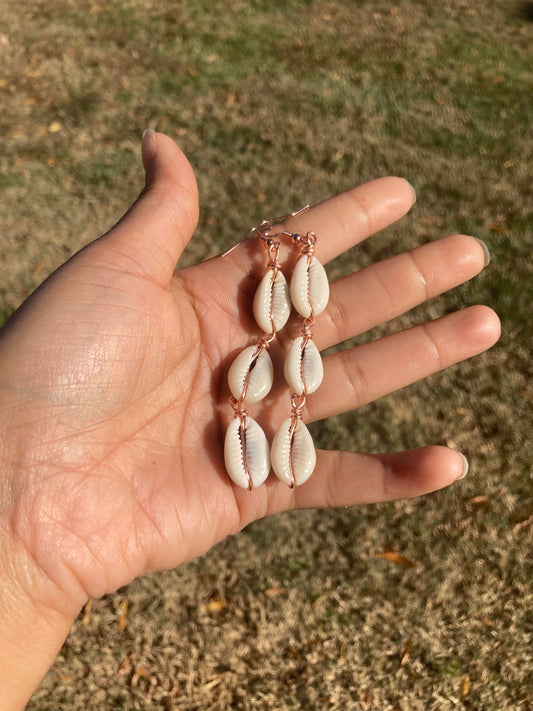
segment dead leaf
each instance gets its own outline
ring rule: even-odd
[[[168,693],[167,698],[172,699],[173,699],[177,698],[180,694],[181,689],[179,684],[177,681],[173,681],[172,687]]]
[[[471,525],[473,521],[473,517],[472,516],[468,516],[467,518],[460,522],[457,528],[460,532],[466,528],[470,525]]]
[[[338,662],[339,664],[343,662],[348,645],[346,641],[343,641],[340,647],[338,657]]]
[[[366,692],[362,692],[360,696],[360,703],[363,710],[364,711],[370,711],[370,710],[372,706],[372,702],[370,697]]]
[[[273,587],[265,590],[265,595],[270,596],[274,596],[284,594],[286,593],[286,589],[281,588],[277,587]]]
[[[408,639],[404,650],[400,660],[400,666],[403,666],[409,659],[411,654],[412,648],[412,640]]]
[[[498,223],[490,223],[486,225],[488,229],[494,232],[500,233],[504,233],[507,231],[506,227]]]
[[[386,560],[395,564],[406,568],[417,567],[418,563],[415,562],[395,551],[388,550],[383,552],[377,553],[375,555],[380,558]]]
[[[465,698],[469,692],[471,683],[470,678],[467,674],[463,679],[461,683],[461,698]]]
[[[55,133],[61,131],[63,127],[61,123],[57,121],[55,121],[50,124],[48,128],[48,132],[53,133]]]
[[[120,603],[118,607],[118,622],[119,632],[123,632],[126,627],[127,623],[128,608],[129,606],[127,599],[123,599]]]
[[[219,612],[225,609],[230,605],[227,599],[218,597],[212,597],[208,602],[201,606],[200,610],[204,612],[208,612],[213,613]]]
[[[485,495],[478,495],[468,500],[469,504],[475,507],[481,507],[483,506],[489,501],[489,497]]]
[[[119,667],[117,672],[119,676],[128,676],[132,671],[134,667],[134,654],[130,653],[121,663]]]
[[[135,666],[133,674],[130,680],[130,686],[134,688],[138,688],[142,679],[144,683],[143,685],[148,695],[148,698],[150,698],[155,687],[157,687],[158,683],[157,677],[151,674],[149,670],[139,666]]]
[[[86,626],[90,623],[91,613],[93,605],[93,600],[91,597],[86,604],[84,608],[84,612],[82,620],[82,625]]]
[[[480,616],[479,620],[489,627],[494,628],[496,627],[495,623],[493,623],[490,619],[485,616],[481,617]]]
[[[152,675],[149,670],[148,670],[143,667],[139,666],[135,666],[135,673],[138,677],[143,678],[149,680],[152,678]]]
[[[533,515],[528,518],[518,523],[513,527],[512,531],[515,533],[519,531],[523,528],[528,526],[529,525],[533,522]]]

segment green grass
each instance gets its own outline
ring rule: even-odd
[[[200,224],[182,263],[192,263],[229,246],[258,220],[318,201],[379,174],[399,174],[415,184],[419,200],[408,218],[357,247],[328,268],[333,278],[412,246],[457,231],[485,239],[492,254],[491,266],[471,283],[355,340],[355,344],[472,303],[490,303],[503,319],[503,339],[491,352],[382,400],[312,427],[320,446],[366,451],[394,451],[433,442],[454,445],[472,461],[470,477],[451,489],[417,500],[329,512],[306,512],[258,522],[207,555],[175,571],[141,580],[95,604],[87,626],[80,620],[29,707],[33,711],[124,709],[330,709],[526,711],[531,697],[528,556],[531,549],[531,356],[530,345],[532,213],[531,204],[532,27],[504,0],[491,3],[423,0],[342,2],[212,0],[79,2],[22,0],[0,16],[3,58],[0,74],[1,190],[0,325],[45,276],[75,251],[110,227],[143,186],[138,141],[147,125],[171,134],[188,154],[197,173],[201,197]],[[419,564],[404,569],[375,556],[389,547]],[[118,632],[117,608],[124,597],[130,604],[126,631]],[[158,682],[133,681],[135,668],[145,668]],[[205,607],[214,596],[228,601],[218,613]]]

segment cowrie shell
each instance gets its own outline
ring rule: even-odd
[[[315,344],[310,340],[303,337],[297,337],[291,344],[286,356],[284,367],[284,373],[286,381],[292,391],[298,395],[314,393],[321,384],[323,377],[323,365],[321,356]]]
[[[244,417],[244,424],[238,416],[231,422],[226,433],[224,451],[225,466],[229,476],[234,483],[243,488],[249,489],[248,471],[253,487],[260,486],[266,479],[270,470],[269,446],[265,435],[262,429],[252,417]]]
[[[291,309],[289,287],[283,273],[279,270],[276,271],[271,269],[266,272],[261,281],[255,293],[253,305],[253,312],[257,323],[264,333],[270,334],[281,329],[285,324],[289,317]]]
[[[232,394],[235,399],[240,400],[244,403],[255,403],[265,397],[271,389],[273,381],[273,367],[271,359],[266,349],[254,345],[244,349],[235,359],[228,372],[228,383]],[[242,396],[246,384],[246,391],[244,397]]]
[[[292,486],[291,470],[296,485],[301,485],[312,475],[316,462],[316,453],[312,438],[306,426],[301,420],[297,420],[292,438],[290,435],[292,419],[288,418],[281,425],[274,437],[271,449],[271,463],[276,476],[287,485]]]
[[[290,287],[290,294],[292,302],[296,310],[302,317],[307,318],[318,315],[326,308],[329,297],[329,285],[327,275],[323,266],[315,256],[302,255],[297,262],[292,277]]]

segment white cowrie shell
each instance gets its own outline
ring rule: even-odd
[[[302,317],[307,318],[318,315],[326,308],[329,297],[329,285],[327,275],[323,266],[314,256],[303,255],[297,262],[291,279],[290,294],[292,302],[296,310]]]
[[[298,395],[314,393],[321,384],[323,377],[323,368],[322,359],[316,345],[310,340],[303,337],[297,337],[291,344],[286,356],[284,367],[284,374],[287,382],[292,391]]]
[[[271,269],[266,272],[259,285],[254,296],[253,309],[254,316],[257,323],[264,333],[270,334],[281,329],[285,324],[289,318],[291,306],[289,288],[283,273],[278,269],[276,274],[274,270]]]
[[[266,349],[254,345],[244,349],[235,359],[228,372],[228,381],[231,392],[235,399],[240,400],[244,403],[255,403],[265,397],[271,389],[273,381],[273,367],[271,359]],[[244,398],[242,395],[247,382],[246,392]]]
[[[248,471],[253,487],[260,486],[266,479],[270,470],[269,446],[265,435],[262,429],[251,417],[244,417],[244,426],[239,416],[230,423],[225,437],[224,456],[227,473],[234,483],[243,488],[249,489]]]
[[[288,418],[284,421],[274,437],[271,449],[271,463],[276,476],[287,485],[292,486],[291,469],[294,476],[295,485],[301,485],[312,475],[316,462],[316,453],[312,438],[306,426],[301,420],[297,420],[292,439],[290,435],[292,419]]]

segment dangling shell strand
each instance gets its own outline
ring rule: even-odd
[[[323,375],[323,367],[319,352],[312,340],[312,329],[315,317],[326,308],[329,296],[329,285],[324,268],[314,256],[314,247],[317,239],[315,233],[309,232],[305,237],[293,234],[293,243],[298,244],[299,256],[292,278],[290,289],[292,303],[302,318],[302,335],[292,343],[287,354],[284,373],[291,390],[291,416],[282,423],[273,440],[271,451],[272,466],[278,478],[288,484],[290,488],[302,484],[312,475],[316,462],[316,453],[311,435],[302,420],[302,413],[306,403],[307,394],[315,391],[320,385]]]
[[[271,388],[273,380],[273,367],[268,351],[271,342],[275,339],[276,333],[287,321],[290,311],[289,290],[278,261],[280,243],[268,238],[270,228],[263,232],[258,228],[257,230],[267,249],[268,255],[265,274],[257,290],[254,300],[254,316],[263,332],[258,339],[256,345],[247,347],[237,356],[228,372],[228,381],[232,396],[230,402],[234,412],[234,419],[226,433],[224,453],[227,472],[234,483],[249,490],[264,483],[270,470],[269,446],[263,431],[256,421],[251,418],[245,404],[259,401],[267,395]]]

